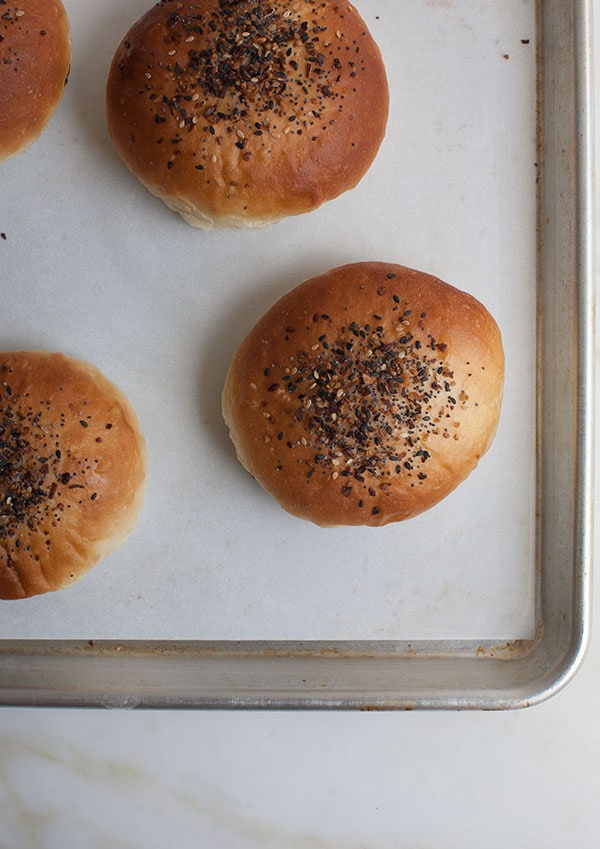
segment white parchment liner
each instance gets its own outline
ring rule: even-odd
[[[132,22],[149,6],[148,0],[65,1],[72,25],[74,65],[64,98],[44,136],[25,153],[0,166],[0,280],[3,292],[0,349],[45,347],[93,361],[128,394],[142,421],[149,448],[150,474],[145,510],[133,537],[73,588],[24,602],[0,602],[0,638],[231,639],[328,639],[526,638],[533,627],[535,391],[535,12],[533,2],[503,2],[362,0],[358,7],[381,47],[388,71],[392,98],[389,129],[379,157],[358,188],[312,214],[288,220],[260,232],[196,232],[145,191],[115,156],[104,126],[104,84],[114,49]],[[341,263],[375,259],[401,263],[433,273],[478,297],[495,316],[503,332],[507,363],[505,402],[496,442],[469,479],[440,505],[413,521],[380,529],[319,529],[285,514],[238,465],[220,414],[220,393],[229,360],[238,343],[275,299],[301,281]]]

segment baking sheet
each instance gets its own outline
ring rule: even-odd
[[[194,231],[144,190],[115,156],[104,126],[104,85],[112,54],[131,23],[149,6],[148,2],[65,2],[72,24],[74,53],[71,77],[64,98],[46,133],[30,150],[0,166],[0,273],[4,294],[3,348],[45,346],[93,361],[128,394],[141,419],[149,447],[150,479],[144,512],[133,537],[71,589],[23,602],[3,602],[0,607],[0,638],[217,640],[528,639],[534,632],[536,217],[535,8],[533,3],[363,1],[357,6],[381,47],[390,80],[391,112],[387,136],[376,162],[358,188],[312,214],[288,220],[258,233]],[[274,300],[300,281],[340,263],[372,259],[399,262],[431,272],[481,298],[502,328],[507,358],[506,392],[500,428],[493,446],[468,481],[436,508],[409,522],[381,529],[319,529],[285,514],[238,465],[220,415],[220,392],[229,360],[239,341]]]

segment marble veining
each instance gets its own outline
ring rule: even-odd
[[[216,793],[209,783],[198,782],[198,776],[188,772],[188,783],[167,781],[158,771],[148,770],[127,760],[111,758],[106,760],[92,738],[86,747],[71,745],[64,739],[45,744],[33,744],[21,738],[0,734],[0,849],[58,849],[67,822],[69,831],[75,831],[83,842],[79,845],[101,849],[147,849],[149,845],[169,847],[168,833],[172,829],[163,822],[166,816],[174,829],[173,840],[181,829],[201,832],[205,841],[211,834],[216,846],[230,845],[303,849],[368,849],[361,841],[326,840],[314,833],[289,834],[285,828],[253,815],[231,797]],[[131,808],[132,819],[142,818],[137,836],[130,832],[126,838],[121,832],[127,817],[119,808]],[[165,843],[158,842],[153,826],[150,845],[148,824],[159,817],[159,830],[165,830]],[[33,788],[28,779],[32,772],[36,777]],[[44,791],[42,805],[38,791],[41,785]],[[107,804],[112,810],[106,816]]]

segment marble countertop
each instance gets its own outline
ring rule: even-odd
[[[564,846],[593,849],[600,845],[600,825],[597,811],[600,789],[600,635],[596,631],[584,666],[566,688],[547,702],[524,711],[504,713],[317,714],[297,713],[192,713],[4,709],[0,711],[0,849],[165,849],[322,849],[463,849],[482,845],[489,849],[557,849]],[[600,127],[600,100],[596,97],[596,122]],[[595,597],[595,617],[600,622],[600,601]]]

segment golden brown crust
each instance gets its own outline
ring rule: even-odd
[[[367,262],[337,268],[294,289],[271,308],[241,344],[232,361],[223,393],[223,413],[242,465],[291,513],[324,526],[349,525],[381,525],[412,517],[436,504],[464,480],[490,445],[497,428],[503,391],[504,359],[500,332],[492,316],[475,298],[429,275],[394,264]]]
[[[59,354],[40,351],[19,351],[0,354],[0,599],[19,599],[59,589],[76,581],[100,559],[120,546],[132,531],[142,505],[146,471],[146,450],[137,419],[125,396],[92,365]]]
[[[67,15],[60,0],[7,0],[0,8],[0,161],[25,149],[42,133],[62,97],[70,66],[71,48]]]
[[[347,0],[207,0],[181,2],[162,0],[132,27],[115,53],[107,85],[108,129],[120,157],[147,188],[196,227],[259,227],[286,216],[308,212],[356,185],[368,169],[383,139],[388,111],[388,88],[381,55],[364,22]]]

